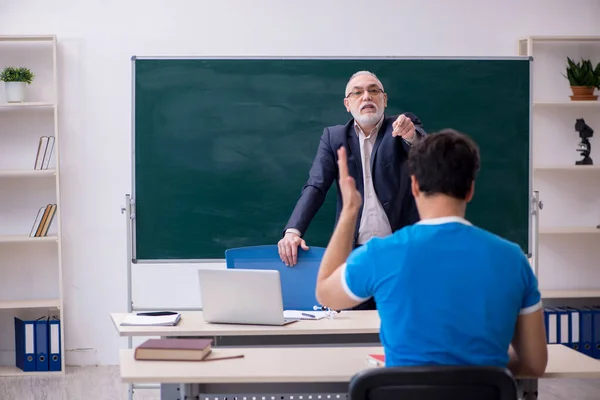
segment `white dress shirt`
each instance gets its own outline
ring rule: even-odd
[[[371,167],[371,160],[372,152],[378,133],[383,121],[383,117],[367,136],[356,122],[354,124],[355,131],[359,139],[362,166],[364,194],[363,195],[363,208],[359,227],[357,243],[363,244],[373,237],[383,237],[392,233],[390,223],[380,202],[375,192],[373,183]]]

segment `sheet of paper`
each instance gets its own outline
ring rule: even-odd
[[[291,319],[314,320],[318,320],[326,317],[327,313],[324,311],[306,311],[288,310],[284,310],[284,319]]]

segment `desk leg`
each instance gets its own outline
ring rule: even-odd
[[[205,385],[195,384],[185,384],[184,387],[185,394],[184,399],[187,400],[198,400],[201,398],[201,394],[205,392],[206,392],[205,387]]]
[[[160,399],[163,400],[183,400],[181,385],[182,386],[184,385],[176,384],[161,384]]]
[[[526,379],[522,381],[523,392],[523,396],[522,399],[525,400],[537,400],[538,398],[538,380],[536,379]]]

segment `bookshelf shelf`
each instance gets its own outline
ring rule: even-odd
[[[59,238],[55,235],[51,235],[40,237],[31,237],[25,234],[20,235],[0,235],[0,243],[25,243],[48,242],[57,242]]]
[[[14,35],[16,36],[10,35],[0,35],[0,41],[5,42],[27,42],[31,41],[36,42],[53,42],[57,39],[55,35]]]
[[[14,109],[35,108],[47,108],[50,110],[55,107],[55,103],[45,102],[25,102],[21,103],[0,103],[0,109]]]
[[[521,42],[526,41],[536,42],[557,43],[588,43],[586,42],[594,43],[600,41],[600,36],[576,36],[546,35],[535,35],[527,38],[520,39]]]
[[[60,375],[63,373],[61,372],[24,372],[17,367],[5,366],[0,366],[0,376],[7,377],[14,377],[37,376],[51,376]]]
[[[0,170],[0,177],[33,177],[37,178],[44,177],[53,177],[57,174],[55,169],[39,170],[22,170],[16,169],[14,170]]]
[[[581,290],[542,290],[541,292],[542,298],[547,299],[552,299],[575,298],[600,298],[600,289],[583,289]]]
[[[535,170],[544,171],[561,171],[577,173],[582,172],[582,173],[593,172],[600,172],[600,165],[541,165],[534,167]]]
[[[22,300],[4,301],[0,301],[0,309],[15,309],[50,308],[60,308],[60,299],[40,299],[38,300]]]
[[[539,233],[548,235],[551,234],[600,234],[600,228],[593,226],[567,226],[563,227],[539,227]]]
[[[558,107],[573,108],[577,108],[600,107],[600,101],[596,100],[597,101],[534,101],[533,103],[534,107]]]
[[[28,35],[12,36],[0,35],[0,58],[3,64],[25,66],[35,74],[33,82],[25,87],[25,102],[7,103],[3,82],[0,83],[0,217],[2,232],[0,239],[0,278],[0,330],[6,334],[0,335],[0,346],[3,350],[0,366],[0,377],[64,375],[65,371],[65,335],[62,258],[60,151],[58,100],[57,39],[55,35]],[[49,341],[48,353],[61,351],[60,371],[45,371],[25,372],[16,366],[17,354],[15,343],[17,339],[14,321],[15,316],[25,321],[57,317],[59,321],[59,349],[55,348],[56,340]],[[51,335],[57,331],[48,329],[47,334]],[[18,337],[22,342],[26,337]]]

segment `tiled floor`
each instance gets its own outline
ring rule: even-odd
[[[127,385],[120,382],[119,370],[118,366],[109,366],[91,367],[76,367],[68,368],[64,376],[60,377],[30,377],[0,378],[0,400],[127,400]],[[136,393],[135,400],[156,400],[160,398],[158,390],[144,390]]]
[[[64,377],[41,378],[37,377],[0,378],[0,400],[127,400],[127,385],[120,382],[118,366],[102,366],[100,367],[86,367],[68,368]],[[539,382],[540,391],[539,400],[600,400],[600,380],[572,379],[546,379]],[[159,400],[159,391],[155,389],[136,389],[133,400]]]

